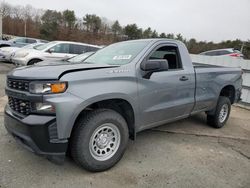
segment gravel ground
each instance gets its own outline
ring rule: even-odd
[[[11,187],[72,187],[108,187],[112,188],[121,187],[169,187],[173,188],[178,187],[217,187],[230,188],[241,187],[246,188],[250,187],[250,111],[242,109],[237,107],[233,107],[231,116],[226,126],[222,129],[214,129],[206,125],[204,119],[205,115],[199,115],[154,129],[139,133],[136,141],[130,141],[130,142],[123,158],[115,167],[105,172],[99,173],[90,173],[80,168],[69,158],[67,158],[64,165],[60,166],[51,163],[45,159],[33,154],[19,146],[14,140],[6,131],[3,125],[3,108],[7,100],[3,91],[5,74],[11,67],[5,67],[5,71],[0,72],[0,161],[0,188]],[[6,66],[0,64],[0,70],[3,70],[1,66]]]

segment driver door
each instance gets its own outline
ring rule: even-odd
[[[141,130],[146,128],[153,127],[172,120],[183,117],[188,116],[193,108],[194,102],[195,81],[194,74],[188,70],[184,70],[182,63],[183,63],[179,54],[180,54],[177,46],[170,44],[165,44],[156,47],[145,59],[145,61],[152,59],[165,59],[168,61],[169,67],[168,71],[155,72],[151,75],[149,79],[139,78],[138,82],[139,96],[139,101],[141,116]],[[141,74],[144,75],[143,71]]]

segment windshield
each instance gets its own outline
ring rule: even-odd
[[[94,54],[85,60],[84,62],[96,64],[103,64],[118,65],[122,65],[130,63],[139,53],[148,43],[148,41],[129,41],[125,42],[122,42],[113,44],[106,47],[98,51]]]
[[[81,62],[85,60],[86,58],[95,53],[96,52],[87,52],[82,54],[81,54],[73,57],[67,60],[67,61],[72,63]]]
[[[35,49],[38,50],[43,50],[54,44],[58,43],[54,41],[55,42],[51,42],[41,45],[32,47]]]
[[[11,42],[20,42],[25,43],[26,41],[26,39],[21,37],[15,37],[15,38],[8,40]]]

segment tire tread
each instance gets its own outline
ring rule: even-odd
[[[71,155],[73,159],[77,164],[90,171],[97,172],[109,169],[113,166],[120,160],[124,153],[128,140],[128,128],[125,119],[118,113],[117,112],[110,109],[96,109],[98,110],[91,111],[87,113],[80,117],[78,121],[76,123],[71,135],[70,146]],[[83,140],[83,135],[89,136],[87,135],[93,133],[89,132],[88,134],[88,126],[92,125],[97,123],[98,120],[107,118],[111,118],[111,117],[117,121],[121,124],[124,130],[124,133],[120,133],[125,135],[123,146],[121,142],[120,146],[119,151],[121,147],[121,153],[117,153],[111,158],[107,160],[111,162],[110,163],[99,165],[101,164],[95,164],[87,159],[86,156],[84,157],[81,152],[81,144],[80,144]]]

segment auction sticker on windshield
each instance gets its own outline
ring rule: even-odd
[[[113,60],[127,60],[131,59],[132,55],[117,55],[119,56],[115,56],[114,55]]]

